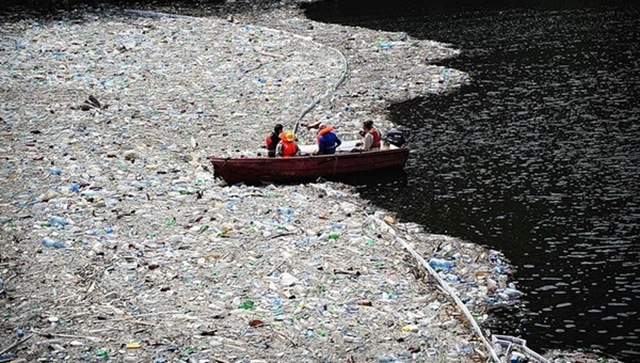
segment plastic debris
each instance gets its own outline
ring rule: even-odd
[[[297,185],[225,186],[213,177],[207,156],[266,155],[262,140],[277,121],[292,127],[303,112],[306,120],[331,122],[345,140],[355,136],[363,119],[375,119],[380,129],[394,126],[384,116],[388,103],[431,93],[447,92],[470,81],[466,73],[434,64],[459,52],[446,44],[410,38],[407,34],[312,22],[293,6],[267,10],[207,18],[109,10],[98,13],[74,13],[65,19],[5,21],[0,42],[0,138],[2,198],[0,291],[13,297],[2,320],[10,332],[18,328],[37,331],[28,350],[29,359],[44,361],[90,361],[97,360],[161,362],[257,361],[416,361],[437,359],[485,361],[473,332],[457,319],[458,313],[419,265],[407,261],[407,254],[396,241],[400,236],[416,247],[422,256],[436,256],[452,263],[441,273],[479,318],[485,317],[489,302],[503,303],[499,290],[512,300],[508,265],[502,254],[448,237],[426,234],[422,227],[398,219],[390,212],[374,208],[347,185],[321,182]],[[313,142],[316,134],[302,129],[297,136],[303,141]],[[0,335],[0,347],[10,346],[15,334]]]
[[[100,358],[103,359],[109,359],[109,353],[108,349],[99,349],[95,351],[95,355]]]
[[[453,264],[452,262],[447,260],[437,258],[433,258],[429,260],[429,264],[434,270],[448,271],[452,268]]]
[[[57,249],[61,249],[66,247],[66,245],[62,242],[48,237],[44,237],[42,240],[42,244],[44,247]]]

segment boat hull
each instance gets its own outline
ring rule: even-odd
[[[314,155],[284,158],[219,158],[211,155],[210,159],[214,167],[214,175],[221,178],[228,184],[234,184],[242,182],[248,184],[256,184],[265,182],[286,183],[312,181],[322,178],[330,180],[338,180],[356,175],[360,175],[387,172],[391,170],[401,170],[405,165],[408,158],[409,150],[405,148],[375,151],[359,151],[339,153],[332,155]]]

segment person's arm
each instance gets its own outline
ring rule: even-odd
[[[283,146],[282,143],[278,143],[276,147],[276,151],[275,152],[276,156],[282,157],[283,150]]]
[[[311,129],[315,129],[319,128],[320,123],[319,121],[311,124],[301,124],[309,130]]]
[[[265,144],[267,149],[269,149],[271,145],[270,146],[271,142],[271,135],[273,134],[269,134],[265,139]]]
[[[318,150],[317,154],[323,154],[324,152],[324,136],[320,136],[318,139]]]
[[[366,151],[370,150],[374,140],[373,141],[373,136],[371,133],[367,133],[365,136],[364,141],[364,150]]]

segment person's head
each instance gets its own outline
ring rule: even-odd
[[[328,126],[324,123],[320,123],[318,129],[321,130],[327,127]]]
[[[283,129],[283,125],[278,123],[274,126],[274,130],[277,134],[281,133]]]
[[[363,122],[363,128],[365,131],[369,131],[373,129],[373,121],[369,120]]]

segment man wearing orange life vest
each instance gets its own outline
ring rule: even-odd
[[[381,137],[380,133],[373,125],[373,121],[369,120],[363,122],[363,129],[360,133],[364,138],[364,151],[375,150],[380,150],[381,146]]]
[[[280,134],[280,142],[277,144],[275,154],[277,156],[284,157],[288,157],[300,155],[300,149],[295,141],[295,137],[292,131],[288,131]]]
[[[341,145],[341,141],[338,137],[334,132],[334,127],[322,123],[318,125],[319,130],[317,136],[317,141],[318,145],[317,154],[323,155],[324,154],[335,154],[337,148]]]

